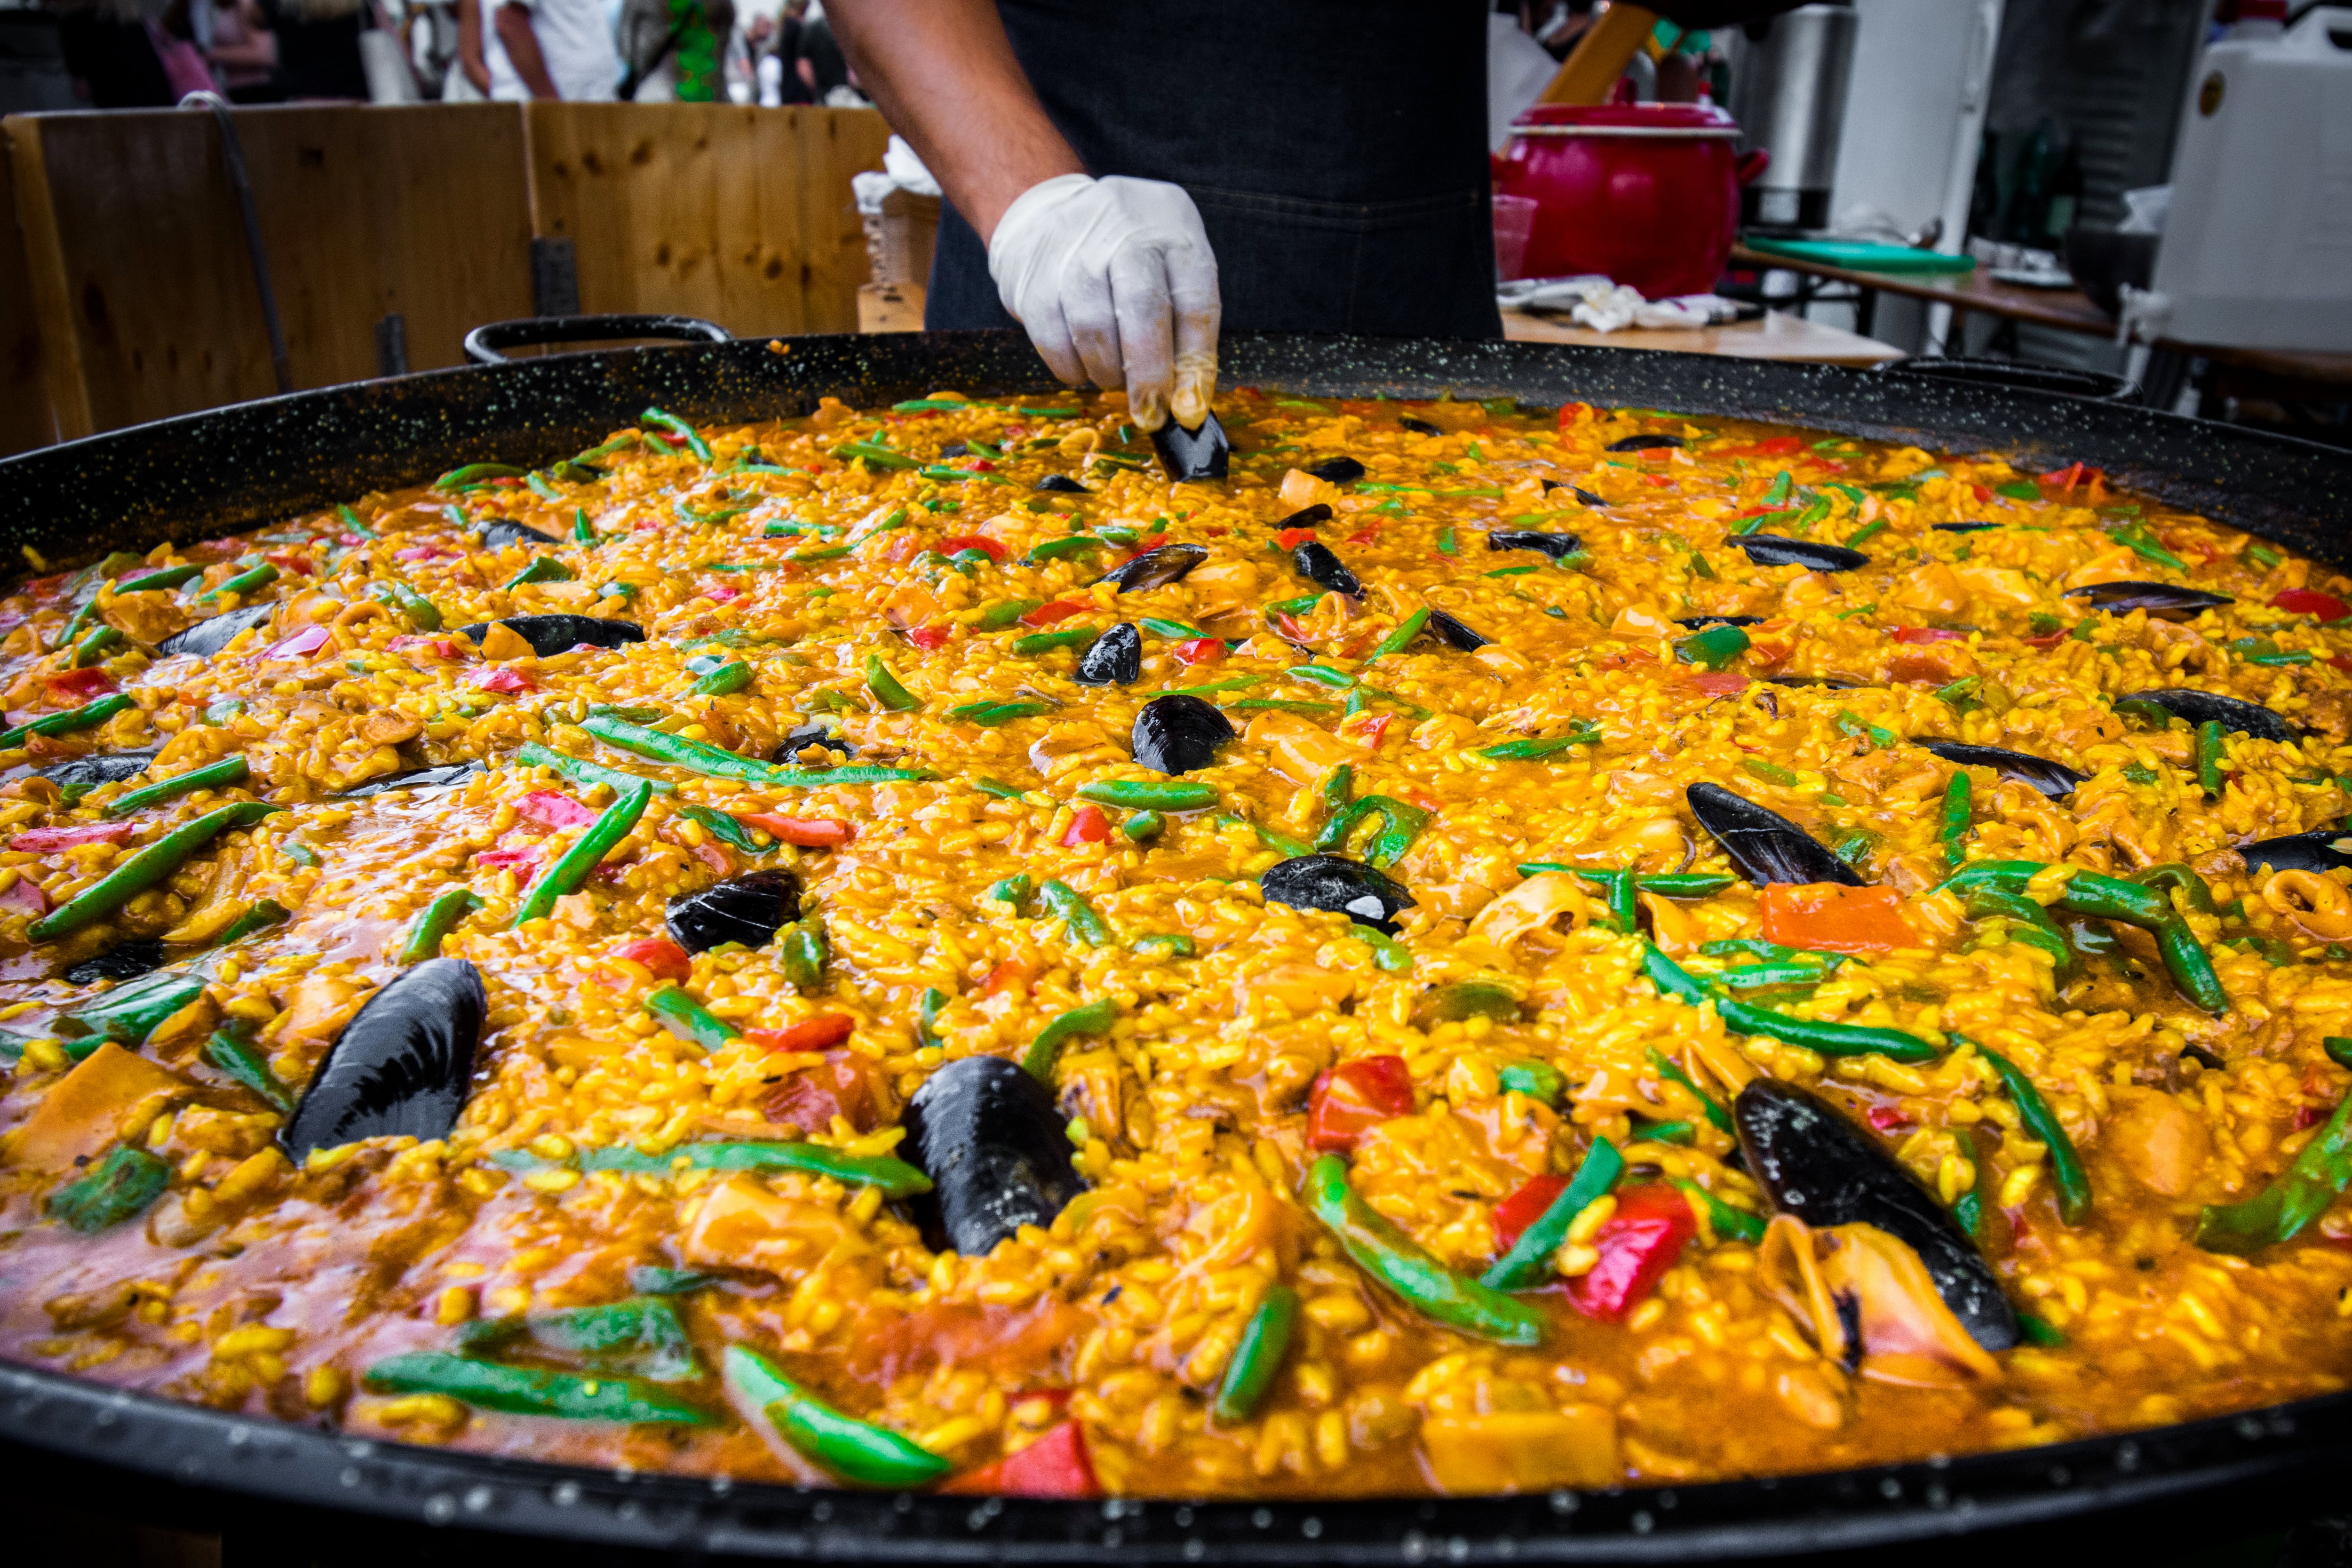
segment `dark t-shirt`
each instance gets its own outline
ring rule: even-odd
[[[68,74],[89,83],[94,107],[101,109],[171,107],[174,101],[167,78],[143,25],[93,10],[77,8],[66,11],[58,20],[59,45]]]
[[[289,100],[326,99],[366,100],[371,98],[358,45],[365,11],[323,20],[306,20],[290,13],[277,0],[258,0],[258,5],[277,40],[278,80]]]
[[[825,18],[818,17],[805,22],[802,33],[799,54],[809,60],[816,79],[815,95],[820,100],[834,88],[845,84],[848,79],[845,59]]]

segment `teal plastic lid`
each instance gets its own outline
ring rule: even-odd
[[[1974,258],[1897,246],[1854,241],[1795,239],[1755,237],[1742,238],[1746,247],[1759,252],[1853,269],[1911,274],[1963,273],[1975,268]]]

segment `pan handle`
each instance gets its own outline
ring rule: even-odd
[[[684,315],[604,314],[520,319],[485,324],[471,331],[463,341],[467,358],[484,365],[509,363],[504,350],[536,345],[639,338],[665,338],[690,342],[728,342],[733,335],[714,322]]]
[[[2023,362],[1965,356],[1943,356],[1895,361],[1878,367],[1876,374],[1915,379],[1923,378],[1969,384],[2105,400],[2129,399],[2137,390],[2127,378],[2105,373]]]

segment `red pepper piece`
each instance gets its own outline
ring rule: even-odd
[[[984,998],[1009,992],[1015,992],[1025,996],[1040,971],[1039,967],[1024,959],[1013,958],[1003,962],[993,968],[982,983],[978,995]]]
[[[1307,1131],[1307,1146],[1319,1152],[1351,1152],[1360,1138],[1379,1123],[1411,1112],[1414,1102],[1408,1068],[1402,1056],[1388,1055],[1353,1059],[1318,1076],[1312,1090]]]
[[[478,670],[470,678],[470,683],[482,689],[495,693],[510,694],[533,689],[533,683],[519,671],[512,668],[500,667]]]
[[[93,843],[119,844],[136,831],[136,824],[130,822],[109,823],[34,828],[16,835],[7,845],[12,852],[46,853]]]
[[[781,1029],[753,1029],[746,1031],[746,1037],[771,1050],[786,1051],[825,1050],[841,1044],[855,1031],[856,1020],[846,1014],[822,1014]]]
[[[668,938],[655,936],[636,939],[625,943],[618,950],[617,956],[642,965],[657,979],[684,984],[691,975],[691,960],[681,946]]]
[[[839,847],[850,843],[856,835],[853,825],[841,819],[803,819],[765,813],[753,814],[736,814],[738,821],[764,832],[780,843],[805,847]]]
[[[1279,636],[1295,642],[1307,642],[1310,636],[1306,627],[1297,617],[1286,612],[1276,612],[1272,617]]]
[[[1987,504],[1992,500],[1992,492],[1990,488],[1980,483],[1971,483],[1970,489],[1979,504]]]
[[[1111,827],[1107,817],[1098,808],[1089,804],[1081,805],[1074,815],[1071,824],[1060,842],[1063,847],[1073,847],[1083,843],[1097,843],[1107,839]]]
[[[1762,933],[1767,941],[1801,949],[1854,953],[1882,952],[1921,946],[1921,941],[1904,915],[1900,893],[1892,887],[1851,888],[1831,883],[1780,884],[1765,887],[1760,901]]]
[[[950,637],[950,629],[945,624],[914,627],[907,633],[908,640],[915,647],[925,651],[934,651],[945,645]]]
[[[1006,555],[1005,546],[997,542],[984,536],[975,534],[954,536],[941,540],[934,548],[943,556],[950,556],[963,550],[977,550],[988,555],[992,561],[1001,563]]]
[[[473,868],[490,870],[513,869],[520,873],[536,865],[539,859],[539,852],[535,846],[523,845],[500,847],[480,852],[473,856],[470,864]]]
[[[1042,605],[1020,617],[1021,624],[1034,629],[1041,629],[1090,610],[1091,605],[1086,603],[1068,601],[1054,601]]]
[[[91,668],[62,672],[44,672],[40,679],[53,699],[72,700],[77,705],[117,690],[116,682],[101,668]]]
[[[1493,1209],[1490,1217],[1497,1256],[1507,1252],[1517,1241],[1522,1233],[1546,1211],[1568,1184],[1570,1178],[1561,1175],[1547,1174],[1531,1177]]]
[[[1301,544],[1314,541],[1317,537],[1315,531],[1312,527],[1296,527],[1280,530],[1275,536],[1275,542],[1285,550],[1293,549]]]
[[[1910,1119],[1897,1107],[1884,1105],[1873,1105],[1865,1110],[1865,1118],[1873,1128],[1882,1132],[1890,1132],[1910,1124]]]
[[[1581,402],[1570,402],[1561,405],[1555,419],[1557,427],[1563,429],[1579,421],[1591,416],[1592,412],[1591,405]]]
[[[516,803],[517,816],[534,823],[559,830],[584,826],[596,820],[599,813],[559,792],[550,791],[533,791]]]
[[[1028,1447],[998,1460],[955,1477],[939,1489],[943,1493],[961,1495],[997,1495],[1047,1499],[1094,1500],[1102,1494],[1092,1465],[1082,1426],[1073,1420],[1057,1426]]]
[[[1728,449],[1717,455],[1737,457],[1765,457],[1791,455],[1802,449],[1803,444],[1801,438],[1793,436],[1778,436],[1761,439],[1744,447]]]
[[[1750,678],[1735,670],[1693,674],[1685,678],[1684,685],[1712,695],[1736,695],[1745,690]]]
[[[1121,563],[1136,559],[1168,542],[1164,533],[1154,533],[1137,541],[1131,551],[1122,558]]]
[[[751,1030],[746,1037],[774,1051],[824,1050],[824,1062],[792,1075],[763,1100],[761,1111],[770,1121],[793,1123],[806,1132],[825,1131],[838,1115],[858,1131],[867,1131],[891,1119],[897,1113],[895,1101],[876,1066],[850,1050],[834,1049],[852,1033],[856,1022],[845,1015],[824,1015],[782,1030]]]
[[[2352,614],[2352,607],[2336,596],[2306,588],[2289,588],[2280,592],[2269,601],[2271,606],[2294,614],[2310,615],[2323,620],[2339,619]]]
[[[1350,544],[1361,545],[1374,542],[1380,526],[1376,523],[1347,537],[1345,542]]]
[[[1173,648],[1174,655],[1181,663],[1188,667],[1217,663],[1224,658],[1226,650],[1223,642],[1211,637],[1181,641]]]
[[[1903,626],[1893,629],[1890,635],[1895,642],[1908,644],[1927,644],[1952,641],[1965,641],[1968,633],[1944,628]]]
[[[1696,1224],[1688,1201],[1675,1187],[1646,1184],[1620,1190],[1616,1211],[1598,1230],[1592,1243],[1601,1258],[1591,1271],[1569,1280],[1567,1293],[1570,1304],[1582,1315],[1602,1321],[1617,1321],[1647,1297],[1696,1232]]]

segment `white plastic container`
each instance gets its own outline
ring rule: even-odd
[[[2315,7],[2280,37],[2230,37],[2210,47],[2201,59],[2175,159],[2172,201],[2152,287],[2169,306],[2163,334],[2182,342],[2315,351],[2352,351],[2352,7]]]

